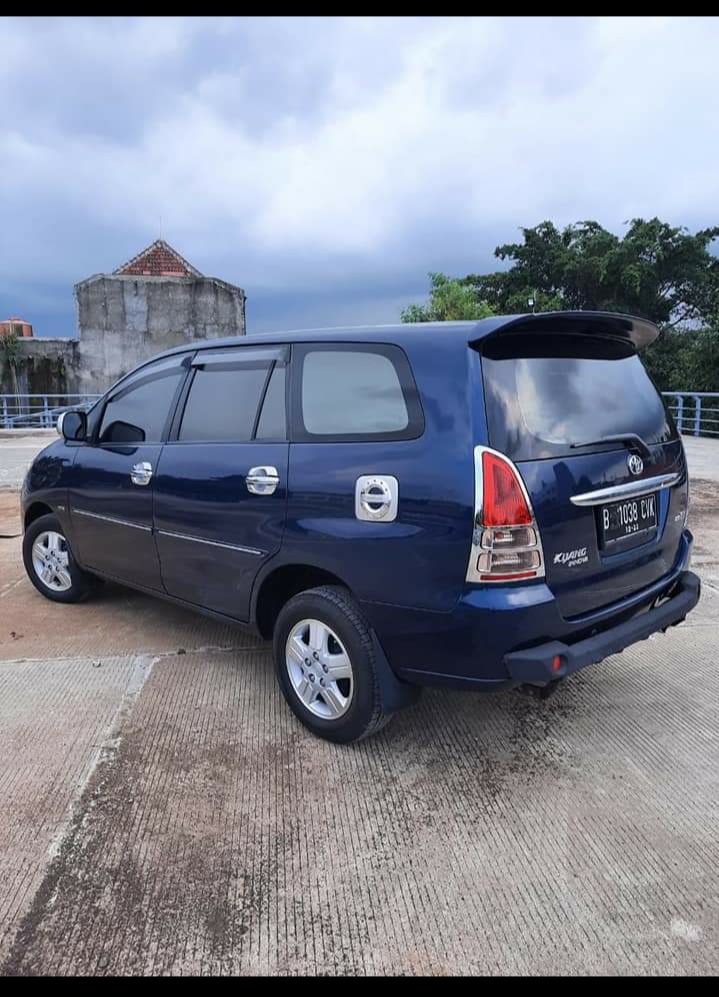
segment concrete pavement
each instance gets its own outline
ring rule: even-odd
[[[719,484],[719,438],[696,437],[684,435],[683,440],[691,476],[693,478],[711,481]]]
[[[706,584],[703,599],[686,624],[573,677],[544,704],[513,692],[486,697],[432,691],[373,740],[345,749],[315,740],[294,720],[275,686],[268,647],[242,631],[111,585],[86,605],[58,606],[42,599],[23,576],[18,538],[0,541],[0,970],[7,974],[429,973],[714,974],[719,970],[719,757],[717,655],[719,648],[719,592]],[[702,477],[693,480],[690,521],[706,561],[699,567],[707,582],[719,560],[719,538],[714,537],[719,501],[709,453]],[[0,493],[0,534],[18,531],[17,494]]]
[[[22,431],[0,432],[0,489],[19,489],[27,469],[37,453],[58,437],[56,431],[26,433]]]

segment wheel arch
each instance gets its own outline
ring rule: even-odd
[[[324,585],[339,585],[351,592],[351,588],[344,579],[324,568],[306,563],[297,562],[282,564],[270,569],[256,584],[252,602],[252,619],[261,636],[266,639],[271,639],[277,617],[283,606],[290,598],[302,591]]]
[[[37,500],[31,502],[25,511],[23,523],[25,530],[36,520],[45,515],[56,515],[55,510],[45,502]]]

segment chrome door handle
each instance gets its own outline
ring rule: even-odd
[[[271,466],[259,466],[250,468],[245,478],[248,490],[250,493],[258,495],[269,495],[273,494],[279,483],[279,476],[276,468]]]
[[[153,471],[152,465],[148,462],[144,461],[136,464],[131,468],[130,477],[133,484],[144,486],[148,485],[152,477]]]

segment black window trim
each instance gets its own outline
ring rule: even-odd
[[[152,358],[146,363],[130,372],[111,387],[97,404],[100,408],[91,438],[87,441],[89,445],[110,449],[134,447],[149,445],[162,445],[167,441],[176,414],[177,404],[191,374],[191,361],[195,351],[191,350],[186,353],[177,354],[176,357]],[[165,371],[161,374],[153,374],[149,369],[157,363],[174,360],[178,361],[178,369],[185,372],[179,381],[170,403],[167,416],[160,434],[160,439],[138,443],[104,442],[100,441],[100,432],[108,404],[120,395],[156,378],[169,375]]]
[[[189,374],[176,401],[173,418],[165,442],[169,444],[182,446],[203,445],[226,445],[233,446],[251,444],[289,443],[289,377],[285,377],[285,438],[264,438],[257,441],[256,434],[272,374],[276,367],[291,368],[292,344],[267,347],[245,344],[212,350],[198,350],[190,364]],[[247,440],[184,440],[179,438],[180,428],[191,389],[198,370],[210,367],[216,370],[246,368],[268,369],[255,414],[251,438]],[[237,359],[220,359],[220,353],[224,358],[232,351],[238,351]]]
[[[277,366],[277,361],[273,360],[268,366],[263,386],[258,403],[253,424],[250,440],[252,442],[256,441],[256,436],[268,389],[271,378]]]
[[[425,419],[420,396],[408,357],[403,349],[396,343],[357,341],[315,341],[296,343],[293,349],[290,382],[290,438],[292,442],[331,443],[354,443],[407,441],[421,437],[425,430]],[[311,352],[362,352],[378,354],[387,358],[395,369],[407,410],[408,422],[406,429],[397,431],[342,434],[314,434],[305,429],[302,412],[302,381],[305,357]]]

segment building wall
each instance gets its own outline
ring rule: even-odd
[[[32,324],[19,319],[9,319],[0,322],[0,337],[15,335],[21,338],[28,338],[33,336]]]
[[[242,289],[214,278],[142,277],[119,275],[99,275],[75,285],[79,334],[77,349],[76,386],[80,392],[100,392],[139,363],[164,350],[198,340],[245,335],[245,295]]]
[[[21,394],[57,394],[76,393],[78,389],[78,367],[79,359],[77,339],[38,337],[19,339],[17,350],[18,355],[16,367],[18,390]],[[14,393],[13,379],[1,348],[0,351],[0,393]]]

